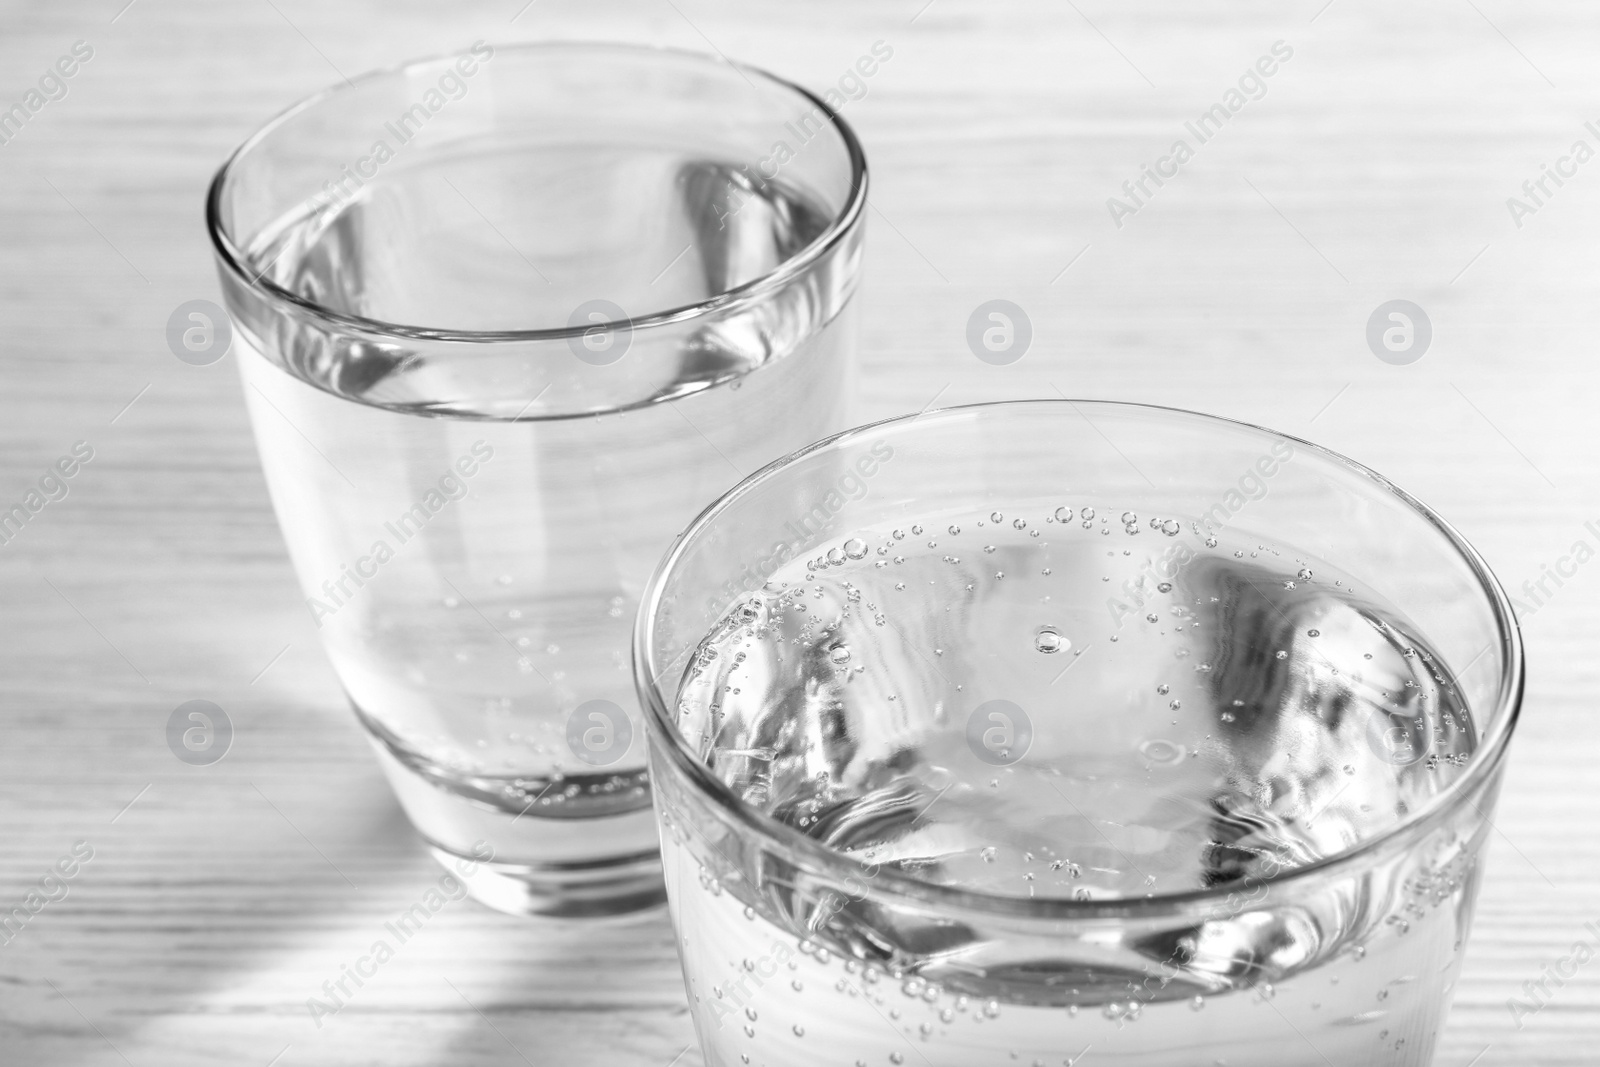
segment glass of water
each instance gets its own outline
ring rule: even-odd
[[[668,888],[692,1011],[707,1063],[934,1065],[1094,1064],[1254,1067],[1427,1064],[1462,961],[1493,806],[1522,689],[1521,641],[1505,596],[1479,556],[1435,514],[1373,472],[1317,446],[1252,426],[1175,410],[1109,403],[1030,401],[950,409],[856,429],[806,449],[746,481],[696,520],[663,563],[644,599],[635,639]]]
[[[465,52],[364,76],[292,107],[240,147],[214,179],[207,210],[248,404],[274,506],[321,641],[408,816],[443,861],[490,859],[470,881],[474,896],[506,911],[558,915],[611,915],[660,903],[663,892],[639,715],[629,671],[629,627],[652,566],[695,512],[763,463],[848,425],[853,293],[858,278],[866,184],[864,157],[850,129],[815,97],[770,75],[696,54],[628,46],[558,44],[494,47],[480,43]]]

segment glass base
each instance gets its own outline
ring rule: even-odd
[[[463,878],[471,897],[492,908],[512,915],[588,919],[645,916],[665,907],[666,897],[659,854],[653,851],[637,857],[621,857],[587,865],[527,865],[480,862],[471,877]],[[454,872],[460,860],[472,861],[435,845],[430,849],[444,868]]]
[[[649,806],[595,817],[551,818],[524,812],[512,812],[451,790],[447,784],[424,776],[397,757],[380,738],[369,735],[380,763],[405,812],[443,866],[460,877],[472,897],[497,910],[516,915],[590,919],[628,915],[660,908],[666,900],[655,815]]]

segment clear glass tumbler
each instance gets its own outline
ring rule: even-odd
[[[1115,403],[1032,401],[949,409],[863,427],[814,445],[748,479],[694,522],[655,573],[634,639],[668,888],[692,1011],[707,1064],[1004,1065],[1049,1063],[1253,1067],[1427,1064],[1459,973],[1497,789],[1523,686],[1521,642],[1506,598],[1479,556],[1435,514],[1370,470],[1305,441],[1198,413]]]
[[[207,213],[253,426],[274,506],[323,645],[409,818],[441,857],[493,858],[472,880],[473,895],[506,911],[560,915],[617,914],[661,902],[661,875],[638,712],[629,674],[629,626],[652,566],[695,512],[761,464],[846,425],[853,337],[851,298],[858,277],[867,172],[852,131],[815,97],[766,73],[689,53],[627,46],[551,44],[496,48],[480,43],[465,52],[364,76],[295,105],[248,140],[219,170]]]

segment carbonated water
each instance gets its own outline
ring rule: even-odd
[[[1443,661],[1382,593],[1298,550],[1207,530],[1188,520],[1078,502],[1056,508],[931,515],[898,528],[864,529],[786,567],[734,607],[691,658],[679,696],[679,728],[709,769],[745,805],[860,864],[859,892],[808,890],[804,864],[735,862],[732,848],[693,849],[670,812],[664,850],[694,1013],[711,1064],[1012,1065],[1111,1062],[1150,1065],[1426,1064],[1466,937],[1481,819],[1448,830],[1325,892],[1283,896],[1269,880],[1369,843],[1430,802],[1472,759],[1478,733]],[[1000,906],[879,907],[871,879],[886,869],[922,884],[1003,899]],[[1108,909],[1072,933],[1007,918],[1006,901],[1105,903]],[[1184,894],[1194,898],[1190,918],[1152,926],[1119,919],[1116,904]]]

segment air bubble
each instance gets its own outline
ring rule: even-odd
[[[1096,514],[1095,510],[1091,507],[1084,507],[1080,513],[1081,517],[1086,523],[1091,521],[1095,518]]]
[[[1056,521],[1063,523],[1070,522],[1073,517],[1073,510],[1069,507],[1063,506],[1057,508],[1054,514]]]
[[[1278,650],[1275,654],[1275,658],[1278,660],[1285,660],[1289,654],[1283,650]]]
[[[990,521],[997,524],[1003,521],[1003,514],[998,511],[991,513]]]
[[[1014,520],[1012,524],[1013,528],[1019,531],[1023,530],[1028,526],[1025,520],[1019,518]]]
[[[1036,650],[1042,653],[1051,654],[1057,653],[1070,646],[1070,641],[1062,637],[1059,632],[1053,628],[1046,627],[1039,630],[1035,637],[1034,643]]]
[[[851,657],[851,652],[847,645],[840,644],[832,647],[829,652],[829,658],[835,664],[842,665],[848,662]]]
[[[1157,584],[1157,591],[1164,594],[1171,591],[1173,587],[1170,582],[1161,582]]]
[[[1313,571],[1308,568],[1301,568],[1298,572],[1297,577],[1303,580],[1310,580],[1313,576]]]
[[[843,546],[845,555],[852,560],[858,560],[864,558],[868,552],[868,546],[861,538],[853,538],[846,541]]]
[[[1162,521],[1159,528],[1163,534],[1170,537],[1175,536],[1181,532],[1181,525],[1175,518]]]
[[[1140,746],[1140,753],[1147,759],[1154,763],[1161,764],[1174,764],[1182,761],[1186,752],[1185,747],[1165,739],[1153,739],[1143,742]]]
[[[825,558],[829,565],[836,566],[842,565],[845,560],[845,555],[843,550],[836,546],[828,551]]]
[[[947,528],[950,535],[959,535],[962,529],[957,525],[952,524]]]

